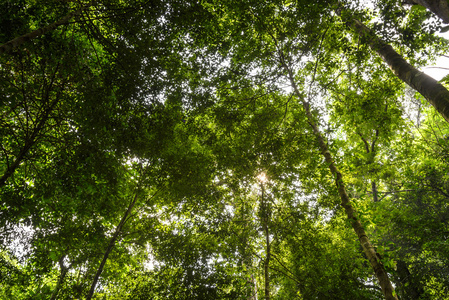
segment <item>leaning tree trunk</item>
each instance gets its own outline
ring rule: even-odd
[[[109,243],[103,256],[103,258],[97,271],[92,282],[91,287],[87,296],[86,295],[86,300],[92,299],[97,283],[100,277],[105,265],[109,255],[114,247],[117,240],[121,232],[123,226],[127,220],[128,216],[130,215],[137,200],[138,196],[137,191],[135,196],[134,196],[121,220],[116,228],[115,232],[111,238]]]
[[[434,106],[441,115],[449,122],[449,91],[441,84],[433,78],[420,71],[411,65],[388,44],[379,38],[366,26],[360,21],[350,17],[348,20],[344,20],[347,26],[357,32],[368,45],[374,51],[389,65],[395,75],[426,98],[429,103]],[[342,8],[340,8],[335,11],[341,17]]]
[[[71,266],[70,264],[68,267],[64,266],[64,259],[66,256],[67,255],[63,255],[59,260],[58,262],[60,266],[61,272],[60,270],[60,275],[57,282],[56,286],[51,296],[50,300],[56,300],[57,298],[57,296],[60,290],[61,285],[62,285],[69,270]]]
[[[440,18],[444,23],[448,24],[449,22],[449,5],[447,0],[406,0],[402,3],[415,5],[420,5],[425,7]]]
[[[399,300],[395,295],[394,289],[389,279],[388,275],[373,246],[370,242],[366,233],[352,205],[349,197],[347,194],[344,183],[343,176],[334,163],[332,156],[310,110],[310,105],[304,98],[302,94],[297,87],[293,72],[287,64],[281,52],[280,54],[282,66],[288,75],[288,78],[295,94],[301,102],[305,111],[309,125],[311,126],[313,133],[319,144],[320,150],[325,159],[325,161],[335,179],[335,183],[341,200],[341,204],[345,211],[348,218],[351,222],[352,227],[357,235],[364,252],[370,263],[378,280],[386,300]]]
[[[39,136],[42,132],[47,124],[51,114],[57,105],[60,101],[62,90],[58,91],[55,99],[51,102],[49,106],[45,108],[40,117],[40,120],[37,121],[37,125],[33,128],[30,135],[25,138],[24,144],[16,156],[14,160],[11,164],[7,166],[6,170],[0,178],[0,188],[6,185],[7,180],[11,177],[23,162],[25,159],[31,148],[35,145],[38,140]],[[56,74],[56,70],[47,91],[45,101],[49,101],[50,91],[53,85],[53,81]],[[58,64],[57,68],[60,66]],[[61,84],[64,85],[64,82]]]
[[[26,140],[23,146],[15,158],[11,165],[8,165],[4,173],[0,178],[0,188],[6,185],[7,180],[12,176],[25,159],[26,156],[37,141],[39,135],[43,129],[49,117],[49,115],[56,104],[58,99],[44,112],[44,113],[41,119],[38,124],[33,130],[30,136],[26,138]]]
[[[5,53],[11,52],[13,49],[18,47],[26,42],[36,38],[43,35],[48,32],[53,30],[62,25],[68,24],[68,21],[74,17],[82,13],[86,9],[92,5],[89,4],[75,11],[68,14],[59,20],[47,26],[38,29],[9,41],[1,45],[0,46],[0,54]]]

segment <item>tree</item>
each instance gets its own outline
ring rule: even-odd
[[[38,29],[24,35],[16,38],[1,45],[0,46],[0,54],[5,53],[12,52],[14,48],[16,48],[28,41],[36,38],[41,36],[46,33],[53,30],[58,27],[62,25],[67,25],[70,20],[80,15],[84,10],[88,9],[92,5],[88,4],[68,14],[60,19],[49,25]]]
[[[445,23],[449,23],[449,6],[447,2],[448,1],[438,0],[408,0],[404,1],[405,4],[416,5],[420,5],[426,8],[436,15]]]
[[[447,170],[446,123],[420,102],[420,131],[413,128],[416,112],[405,104],[419,101],[403,91],[403,80],[408,80],[444,113],[445,101],[427,92],[428,85],[405,76],[400,66],[393,75],[373,51],[381,53],[390,64],[403,66],[405,59],[418,66],[446,47],[431,35],[435,25],[421,26],[428,14],[396,9],[387,14],[389,2],[375,3],[374,10],[328,1],[244,1],[213,0],[196,3],[177,1],[99,1],[88,3],[47,0],[41,6],[25,0],[1,5],[9,14],[0,16],[1,38],[6,43],[42,27],[45,32],[1,55],[1,112],[0,205],[1,271],[0,293],[6,297],[33,298],[178,299],[381,299],[445,297],[447,287],[446,218]],[[261,187],[261,173],[268,178]]]
[[[395,75],[426,98],[433,107],[449,122],[449,91],[441,84],[431,77],[418,70],[411,65],[389,45],[384,42],[375,35],[370,29],[357,19],[351,16],[349,11],[342,11],[340,7],[336,12],[346,22],[347,26],[353,29],[360,37],[363,41],[369,45],[371,49],[377,53],[389,66]]]

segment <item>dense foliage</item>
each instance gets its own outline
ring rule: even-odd
[[[449,92],[444,85],[427,79],[416,70],[445,53],[449,44],[435,33],[445,29],[435,11],[393,0],[368,2],[324,0],[317,1],[289,0],[257,1],[206,0],[60,1],[0,1],[0,198],[0,299],[404,299],[448,299],[449,289],[449,113]],[[441,91],[435,98],[431,89]]]

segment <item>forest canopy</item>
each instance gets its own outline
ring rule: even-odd
[[[317,0],[242,0],[134,0],[62,1],[0,0],[0,299],[449,299],[449,76],[438,81],[423,72],[423,68],[448,53],[449,43],[439,34],[448,31],[449,9],[447,0]]]

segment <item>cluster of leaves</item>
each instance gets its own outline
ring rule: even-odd
[[[447,46],[433,34],[440,24],[427,22],[429,14],[423,9],[406,10],[394,1],[377,2],[375,11],[359,10],[355,4],[332,1],[181,1],[66,1],[48,0],[38,3],[26,0],[0,3],[0,41],[5,42],[52,23],[77,10],[76,16],[58,27],[0,56],[0,241],[0,299],[258,299],[382,299],[382,292],[342,209],[334,181],[320,151],[312,121],[320,127],[335,162],[341,170],[354,207],[401,299],[445,299],[449,289],[447,238],[449,231],[448,127],[428,108],[420,128],[414,128],[404,113],[405,88],[361,38],[356,38],[345,24],[353,17],[368,23],[377,16],[373,29],[413,62],[421,63]],[[338,9],[343,5],[353,10],[338,17]],[[409,49],[415,49],[429,56],[423,57]],[[312,119],[306,113],[310,106]]]

